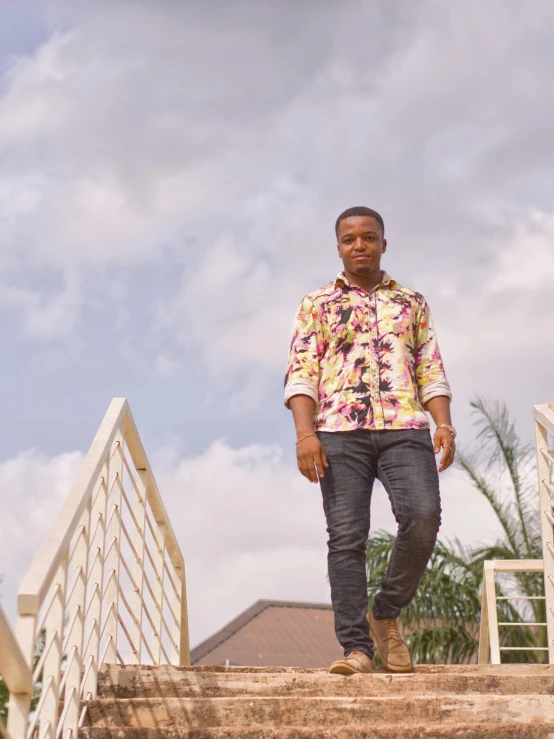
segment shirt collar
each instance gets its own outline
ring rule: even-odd
[[[396,282],[386,271],[382,270],[381,275],[382,275],[381,282],[379,286],[387,286],[394,287],[396,284]],[[341,286],[350,286],[350,283],[347,277],[343,271],[340,271],[336,278],[336,282]]]

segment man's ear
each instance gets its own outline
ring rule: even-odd
[[[387,249],[387,240],[385,239],[383,239],[382,245],[383,243],[382,252],[383,253],[385,253]]]

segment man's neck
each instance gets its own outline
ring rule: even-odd
[[[377,270],[363,274],[359,274],[351,273],[345,270],[345,274],[350,284],[356,286],[369,293],[382,282],[382,271],[379,267]]]

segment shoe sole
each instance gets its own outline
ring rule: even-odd
[[[359,670],[354,669],[352,666],[345,663],[339,663],[334,665],[329,669],[329,673],[332,674],[350,675],[355,674],[372,674],[369,672],[363,672]]]
[[[383,665],[387,671],[394,673],[414,673],[415,669],[413,665],[412,666],[411,664],[409,668],[402,667],[398,668],[384,663]]]

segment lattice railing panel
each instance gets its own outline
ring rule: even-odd
[[[543,558],[539,560],[498,560],[485,562],[484,569],[479,656],[479,663],[501,663],[501,652],[526,652],[547,653],[549,664],[554,664],[554,403],[533,407],[536,435],[539,506]],[[520,574],[539,573],[545,585],[541,595],[520,594],[498,597],[496,590],[496,573],[516,573]],[[509,646],[500,643],[499,628],[529,628],[543,642],[537,645]],[[521,617],[516,620],[499,622],[497,608],[499,600],[506,601],[522,601],[514,606],[514,612]],[[526,621],[524,616],[533,612],[529,605],[533,601],[544,600],[545,621]],[[541,635],[546,631],[546,643]]]
[[[76,736],[83,717],[83,702],[95,697],[98,672],[103,663],[189,664],[184,563],[126,401],[114,400],[85,461],[80,475],[51,533],[20,590],[18,636],[28,663],[34,663],[33,680],[41,695],[28,725],[20,709],[9,713],[11,738]]]

